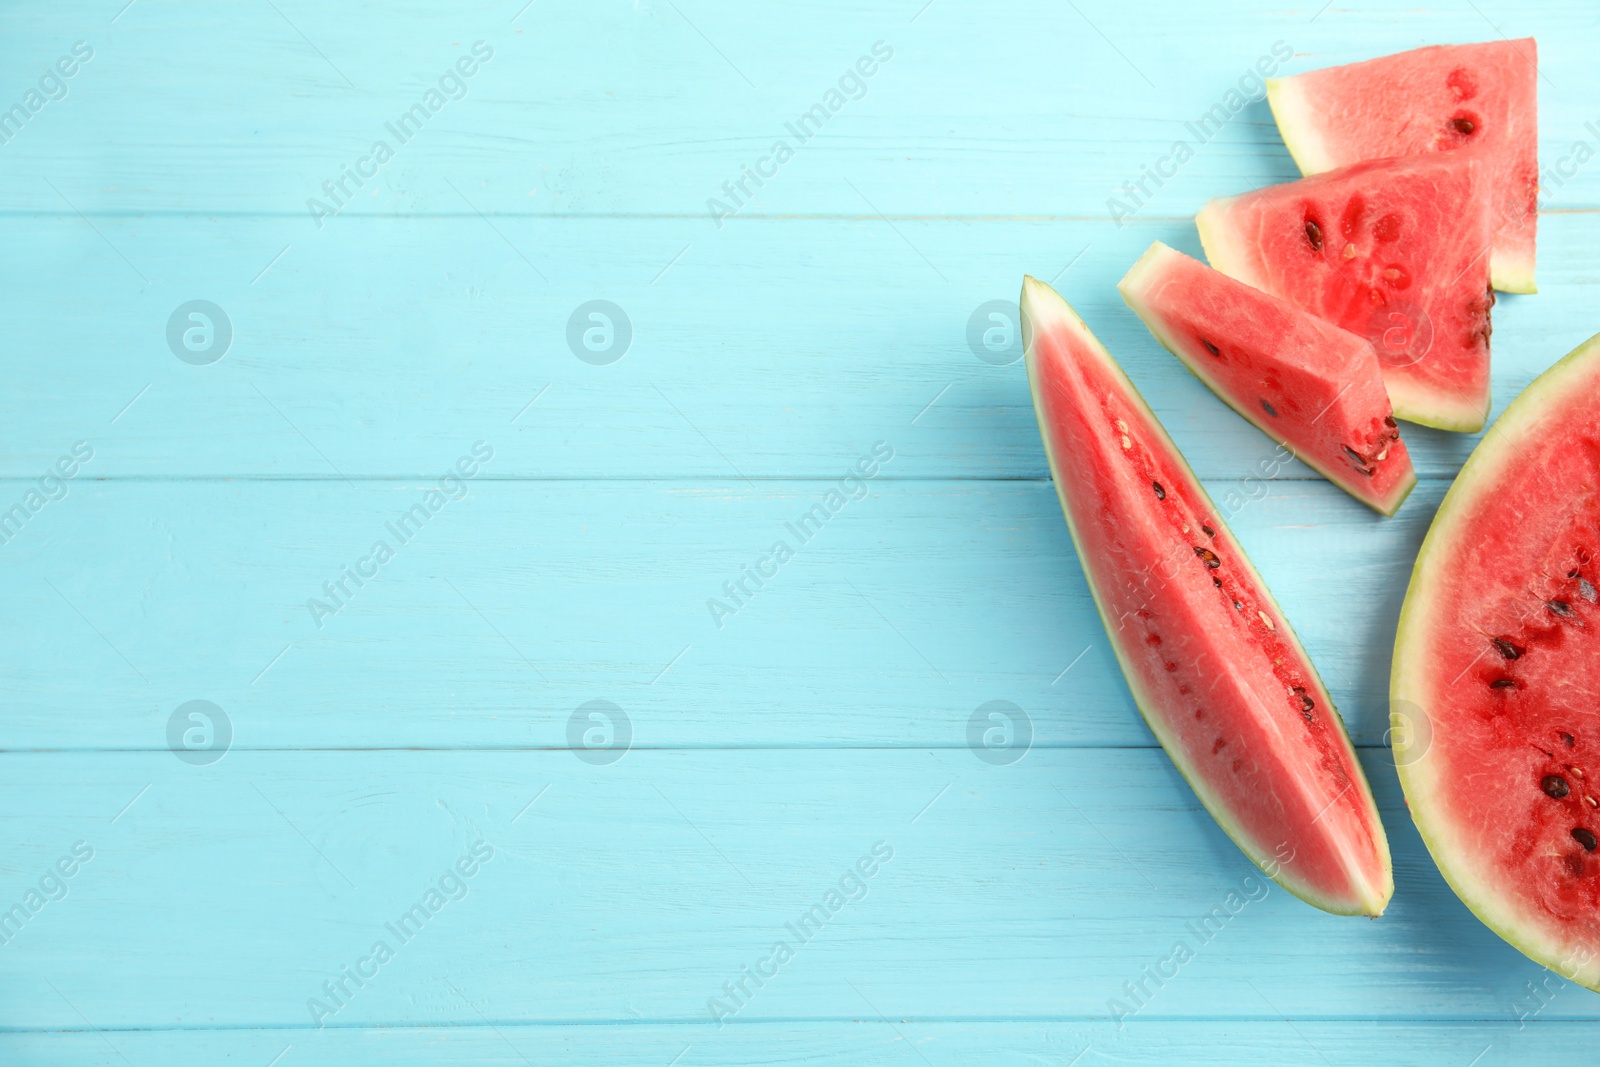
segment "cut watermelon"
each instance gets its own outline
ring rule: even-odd
[[[1267,82],[1269,101],[1284,140],[1302,173],[1309,175],[1371,159],[1468,149],[1484,159],[1494,234],[1490,269],[1496,289],[1533,293],[1539,171],[1537,156],[1537,47],[1532,38],[1466,45],[1434,46]]]
[[[1442,503],[1419,555],[1400,617],[1391,678],[1391,709],[1400,777],[1413,818],[1446,880],[1480,920],[1533,959],[1591,988],[1600,989],[1600,680],[1600,417],[1600,340],[1596,335],[1536,380],[1512,403],[1468,460]]]
[[[1047,285],[1027,277],[1020,302],[1026,358],[1042,439],[1062,506],[1101,618],[1144,719],[1209,811],[1252,861],[1291,892],[1318,907],[1340,914],[1380,914],[1393,890],[1388,848],[1365,778],[1326,690],[1277,605],[1164,430],[1118,366],[1065,301]]]
[[[1156,241],[1118,284],[1123,297],[1160,342],[1233,409],[1332,482],[1385,515],[1392,515],[1417,481],[1406,446],[1400,438],[1372,344],[1281,300],[1229,277]]]
[[[1489,221],[1486,202],[1479,194],[1482,168],[1467,156],[1432,154],[1363,164],[1209,203],[1196,219],[1202,242],[1212,266],[1370,340],[1376,349],[1397,417],[1449,430],[1476,431],[1483,427],[1489,405],[1489,311],[1494,298],[1488,283]]]

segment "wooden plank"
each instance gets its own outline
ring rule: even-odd
[[[950,2],[878,10],[836,0],[746,19],[719,3],[536,5],[514,0],[449,4],[359,2],[328,7],[298,2],[206,9],[147,0],[117,17],[68,4],[9,16],[1,59],[13,75],[8,106],[82,40],[95,54],[4,146],[0,199],[10,210],[61,211],[63,196],[83,211],[275,212],[286,220],[286,240],[319,236],[306,202],[351,167],[377,175],[346,186],[350,212],[667,213],[694,219],[697,237],[717,233],[707,202],[759,164],[770,176],[744,210],[781,215],[1109,216],[1107,200],[1169,159],[1180,138],[1195,152],[1138,210],[1189,216],[1206,198],[1296,176],[1263,99],[1229,111],[1226,95],[1257,68],[1293,73],[1426,44],[1538,34],[1544,72],[1539,104],[1548,167],[1581,138],[1591,144],[1600,76],[1589,61],[1593,6],[1578,0],[1531,5],[1485,0],[1472,8],[1385,10],[1380,14],[1218,2],[1164,5],[1158,15],[1101,0],[1046,8],[1016,0],[971,9]],[[439,97],[418,130],[390,131],[481,40],[494,57]],[[1554,208],[1600,207],[1600,173],[1589,163],[1548,199]],[[830,102],[841,78],[881,40],[894,57]],[[832,104],[824,124],[789,130],[812,107]],[[1189,128],[1219,103],[1226,125]],[[781,139],[796,153],[778,167],[772,146]],[[371,146],[380,140],[394,155],[379,167]],[[1273,48],[1298,54],[1278,66]]]
[[[0,736],[4,748],[162,748],[168,719],[187,700],[209,699],[227,712],[239,747],[565,747],[569,719],[582,704],[603,698],[624,708],[638,746],[965,746],[969,718],[992,699],[1016,703],[1040,745],[1149,745],[1086,588],[1050,483],[872,480],[822,525],[808,514],[836,483],[469,482],[418,530],[407,510],[428,498],[426,483],[77,481],[1,548],[0,591],[20,619],[2,668],[8,699]],[[1444,486],[1425,482],[1396,520],[1380,519],[1325,482],[1213,483],[1210,489],[1297,628],[1361,744],[1384,743],[1392,632],[1411,563]],[[345,568],[378,573],[358,587]],[[0,499],[20,499],[25,487],[10,482]],[[395,554],[380,566],[379,540]]]
[[[1380,921],[1321,914],[1262,880],[1204,812],[1158,750],[1040,750],[1007,767],[948,751],[768,750],[637,752],[600,767],[561,752],[235,752],[204,768],[159,753],[10,755],[0,758],[12,798],[0,818],[7,903],[21,900],[80,841],[94,853],[11,937],[0,955],[0,1024],[7,1028],[315,1026],[678,1021],[714,1031],[713,1010],[747,1021],[870,1018],[862,993],[889,1019],[1110,1019],[1121,1003],[1141,1021],[1242,1018],[1508,1020],[1543,972],[1476,921],[1442,883],[1406,817],[1391,768],[1366,760],[1395,849],[1397,896]],[[1597,1019],[1597,1001],[1569,990],[1551,997],[1540,1017]],[[725,989],[749,965],[770,975],[734,1001]],[[323,988],[349,965],[367,976],[337,997]],[[432,912],[391,930],[419,902]],[[1143,981],[1148,992],[1136,1006],[1125,983]],[[1142,977],[1147,965],[1169,975],[1160,987]],[[469,875],[442,882],[465,856]],[[798,925],[820,903],[820,926]]]
[[[1015,298],[1024,270],[1055,280],[1119,357],[1204,478],[1312,477],[1305,467],[1275,459],[1278,447],[1211,396],[1158,345],[1115,293],[1114,283],[1153,239],[1199,254],[1191,221],[1150,219],[1119,230],[1107,222],[742,221],[703,241],[684,220],[352,219],[272,262],[291,237],[279,219],[0,218],[0,240],[31,251],[0,268],[15,313],[9,325],[16,350],[40,355],[8,363],[6,390],[11,445],[0,459],[0,475],[36,478],[77,440],[94,446],[93,477],[433,477],[479,438],[496,447],[495,477],[836,477],[878,439],[896,449],[886,477],[1044,477],[1045,468],[1023,368],[970,343],[969,325]],[[1496,316],[1493,386],[1498,411],[1533,377],[1600,326],[1587,298],[1600,215],[1553,215],[1545,227],[1540,296],[1501,299]],[[595,298],[615,302],[631,322],[631,341],[620,361],[600,367],[577,357],[567,334],[573,312]],[[168,344],[168,321],[195,298],[220,305],[233,330],[225,356],[206,367],[183,361]],[[1424,474],[1451,476],[1474,438],[1407,427],[1408,440]]]
[[[525,1067],[529,1064],[578,1067],[621,1062],[702,1067],[785,1061],[854,1067],[896,1067],[909,1063],[981,1063],[1004,1067],[1124,1064],[1249,1065],[1380,1063],[1397,1067],[1428,1067],[1443,1062],[1489,1067],[1560,1060],[1589,1039],[1590,1024],[1536,1020],[1519,1029],[1510,1020],[1435,1024],[1369,1020],[1352,1021],[1136,1022],[1120,1033],[1107,1023],[1024,1021],[991,1022],[878,1019],[864,1002],[853,1020],[738,1024],[714,1031],[706,1027],[646,1023],[600,1027],[493,1023],[444,1028],[332,1028],[310,1033],[280,1030],[224,1031],[209,1030],[42,1033],[0,1033],[0,1053],[19,1063],[66,1063],[112,1067],[166,1063],[267,1064],[279,1054],[282,1067],[344,1067],[352,1063],[381,1063],[402,1067],[450,1062],[492,1067]]]

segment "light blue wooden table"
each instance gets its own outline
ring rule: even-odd
[[[1288,73],[1434,42],[1538,34],[1545,193],[1539,295],[1501,300],[1495,335],[1495,409],[1600,323],[1597,17],[1592,3],[1467,0],[1443,6],[923,2],[766,6],[689,0],[207,4],[109,0],[13,9],[2,25],[0,209],[6,337],[0,593],[8,607],[0,739],[0,1063],[21,1065],[678,1064],[1496,1064],[1592,1062],[1600,999],[1545,974],[1480,926],[1443,885],[1407,818],[1384,742],[1389,645],[1412,553],[1473,439],[1407,429],[1424,480],[1397,520],[1381,521],[1298,465],[1264,478],[1274,448],[1183,373],[1120,303],[1112,284],[1154,238],[1197,253],[1191,215],[1206,200],[1296,173],[1259,98],[1201,144],[1185,129],[1267,57]],[[1234,524],[1322,669],[1360,745],[1394,844],[1397,891],[1380,921],[1326,917],[1252,875],[1139,723],[1091,606],[1047,477],[1021,366],[990,301],[1013,301],[1024,271],[1055,281],[1128,367],[1216,497],[1239,494]],[[1126,213],[1114,206],[1182,137],[1194,156]]]

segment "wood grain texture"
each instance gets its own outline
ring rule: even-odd
[[[1543,972],[1479,924],[1445,887],[1404,815],[1397,783],[1383,753],[1363,754],[1395,851],[1397,895],[1380,920],[1317,913],[1262,878],[1212,821],[1159,749],[1037,749],[1010,766],[986,765],[965,751],[831,749],[631,752],[606,767],[566,753],[236,752],[198,769],[162,753],[42,754],[3,757],[17,800],[0,822],[13,897],[82,840],[95,854],[3,948],[0,1023],[9,1028],[101,1027],[397,1025],[491,1021],[603,1024],[650,1020],[716,1025],[709,1004],[716,997],[738,1022],[863,1018],[862,992],[889,1018],[1113,1022],[1116,1004],[1139,1008],[1123,983],[1147,981],[1143,1007],[1127,1023],[1200,1018],[1508,1021]],[[493,854],[417,927],[391,928],[482,840]],[[1542,1017],[1600,1019],[1595,999],[1572,989],[1551,997]],[[724,988],[748,967],[776,973],[735,1001]],[[322,987],[349,967],[368,973],[336,1002]],[[816,927],[800,921],[833,890],[841,894]],[[1160,988],[1142,974],[1146,965],[1170,974]],[[114,943],[121,965],[107,969],[102,952]],[[382,940],[394,958],[366,963]],[[846,882],[864,856],[872,874]],[[1171,963],[1181,941],[1193,958]]]
[[[969,717],[988,700],[1011,700],[1031,719],[1036,745],[1150,745],[1092,603],[1050,482],[872,480],[820,528],[799,525],[836,482],[472,482],[421,529],[397,525],[430,483],[123,481],[75,483],[0,549],[0,594],[40,625],[17,631],[1,676],[9,696],[0,747],[22,749],[162,748],[171,712],[189,699],[214,700],[232,719],[239,748],[542,747],[566,745],[566,721],[583,702],[605,698],[625,708],[638,746],[964,746]],[[1312,655],[1360,744],[1385,743],[1389,649],[1409,566],[1444,486],[1424,482],[1398,518],[1384,521],[1325,482],[1211,482],[1210,489]],[[379,575],[359,586],[344,576],[364,560]],[[379,568],[371,550],[380,539],[396,554]],[[25,483],[0,483],[0,493],[18,498]],[[778,565],[780,540],[794,556]]]
[[[0,1063],[29,1065],[593,1064],[1517,1064],[1584,1055],[1600,1002],[1536,967],[1484,929],[1445,887],[1407,819],[1385,743],[1388,648],[1413,553],[1473,438],[1406,428],[1422,482],[1396,520],[1381,520],[1292,462],[1184,373],[1119,301],[1113,284],[1153,239],[1198,254],[1191,216],[1207,199],[1295,176],[1264,101],[1249,102],[1125,218],[1112,206],[1278,41],[1289,73],[1435,42],[1539,35],[1543,192],[1538,297],[1502,298],[1495,315],[1494,410],[1594,330],[1600,206],[1600,127],[1593,5],[1571,0],[1420,8],[938,1],[872,8],[826,0],[778,10],[712,2],[225,4],[114,0],[0,14],[0,289],[10,341],[0,396],[0,516],[19,503],[27,520],[0,528],[0,588],[13,620],[0,664]],[[1395,849],[1397,895],[1380,921],[1334,919],[1267,887],[1201,809],[1138,719],[1093,610],[1047,475],[1017,352],[981,344],[1028,271],[1056,282],[1125,365],[1198,471],[1299,631],[1357,738]],[[220,306],[232,336],[220,361],[172,347],[169,320],[194,299]],[[632,336],[613,362],[568,340],[575,309],[599,299],[621,307]],[[712,204],[782,137],[796,150],[720,224]],[[794,557],[738,601],[726,591],[782,539]],[[364,985],[324,991],[386,938],[394,953]],[[788,527],[835,488],[849,500],[804,539]],[[742,976],[787,936],[796,950],[760,988]],[[199,699],[221,710],[185,749],[180,707]],[[328,193],[380,140],[393,152],[369,178]],[[880,40],[888,51],[857,91],[838,79]],[[894,452],[863,485],[840,481],[878,443]],[[819,903],[828,921],[804,940],[785,927]],[[427,920],[403,939],[385,927],[420,903]],[[845,876],[877,846],[894,851],[856,885]],[[786,129],[817,103],[829,114],[814,136]],[[40,480],[77,447],[70,481]],[[1194,956],[1157,983],[1181,939]],[[394,552],[357,585],[379,539]],[[471,479],[442,481],[478,445]],[[388,129],[419,102],[416,131]]]
[[[1011,1067],[1050,1065],[1152,1063],[1328,1067],[1380,1062],[1401,1067],[1428,1067],[1443,1063],[1506,1067],[1569,1055],[1593,1032],[1591,1023],[1548,1021],[1520,1030],[1506,1021],[1441,1024],[1376,1021],[1331,1023],[1312,1020],[1143,1022],[1119,1031],[1108,1025],[1022,1020],[984,1022],[881,1019],[864,1003],[856,1020],[833,1022],[736,1024],[719,1031],[697,1026],[643,1023],[613,1027],[523,1025],[502,1021],[436,1028],[370,1027],[323,1030],[311,1036],[279,1030],[187,1030],[0,1034],[0,1053],[29,1064],[67,1064],[105,1067],[183,1062],[266,1064],[276,1056],[312,1067],[341,1067],[353,1063],[384,1063],[401,1067],[448,1062],[497,1067],[526,1067],[530,1063],[568,1067],[615,1063],[727,1065],[798,1062],[841,1067],[895,1067],[910,1063],[980,1063]]]
[[[48,103],[13,141],[0,187],[11,209],[59,212],[63,194],[85,212],[274,213],[292,221],[293,234],[317,233],[305,202],[387,136],[396,155],[354,195],[350,212],[680,215],[715,233],[705,202],[787,136],[797,153],[760,189],[748,209],[756,214],[1107,217],[1106,200],[1187,137],[1198,149],[1147,207],[1166,216],[1189,216],[1208,198],[1297,175],[1263,100],[1248,104],[1204,144],[1187,129],[1281,41],[1296,54],[1279,71],[1296,72],[1420,45],[1539,35],[1541,128],[1550,167],[1595,118],[1600,75],[1588,61],[1594,9],[1582,0],[1398,10],[1384,6],[1294,10],[1213,1],[1148,9],[1104,4],[913,2],[865,7],[837,0],[760,13],[717,0],[569,5],[477,0],[451,5],[363,2],[324,7],[298,2],[216,6],[144,0],[122,17],[77,3],[11,16],[3,54],[20,93],[78,39],[96,49],[60,101]],[[404,144],[386,129],[480,40],[496,53]],[[895,54],[804,143],[786,130],[881,39]],[[1600,207],[1600,172],[1588,165],[1548,198],[1552,209]]]
[[[896,447],[885,477],[1047,477],[1023,368],[980,359],[968,337],[974,313],[995,301],[1007,304],[995,342],[1013,325],[1022,272],[1054,279],[1128,371],[1203,478],[1261,477],[1277,447],[1213,396],[1156,342],[1115,292],[1115,282],[1154,239],[1200,256],[1192,220],[1140,220],[1119,230],[1107,221],[742,220],[708,236],[683,220],[425,218],[346,220],[300,245],[278,220],[56,217],[0,220],[3,240],[41,251],[0,268],[17,310],[11,328],[36,359],[9,365],[15,432],[0,475],[36,477],[76,440],[94,444],[93,476],[339,478],[437,475],[475,439],[494,443],[496,477],[837,477],[876,439]],[[1548,216],[1538,297],[1503,297],[1495,310],[1493,389],[1496,414],[1533,378],[1600,326],[1585,298],[1594,282],[1600,214]],[[232,346],[219,362],[199,367],[175,359],[165,336],[170,315],[194,298],[220,304],[233,326]],[[577,307],[597,298],[618,304],[632,323],[628,352],[606,367],[582,362],[568,345],[567,324]],[[1451,477],[1476,439],[1405,424],[1404,433],[1423,476]],[[1296,462],[1282,476],[1317,477]],[[997,361],[1020,359],[1020,348],[989,355]],[[292,249],[261,275],[287,242]]]

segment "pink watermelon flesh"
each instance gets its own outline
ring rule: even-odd
[[[1383,514],[1392,515],[1417,481],[1405,443],[1401,439],[1372,344],[1277,298],[1235,280],[1157,241],[1119,283],[1119,290],[1157,339],[1234,410],[1341,488]]]
[[[1434,46],[1267,82],[1268,97],[1282,135],[1303,174],[1310,175],[1376,158],[1468,150],[1481,157],[1488,171],[1486,182],[1493,223],[1491,271],[1496,289],[1533,293],[1539,172],[1537,156],[1537,46],[1532,38],[1466,45]]]
[[[1489,222],[1478,163],[1462,154],[1435,154],[1367,163],[1209,203],[1196,219],[1211,266],[1371,341],[1377,352],[1387,390],[1398,418],[1446,429],[1476,432],[1484,425],[1489,405],[1489,313],[1495,297],[1488,283]]]
[[[1600,669],[1600,407],[1600,338],[1598,334],[1534,382],[1505,412],[1468,460],[1438,512],[1417,561],[1400,620],[1390,684],[1397,762],[1412,816],[1447,881],[1480,918],[1532,958],[1592,988],[1600,988]]]
[[[1162,427],[1116,364],[1066,302],[1049,287],[1028,277],[1021,301],[1027,364],[1041,433],[1061,503],[1095,601],[1137,704],[1154,734],[1220,825],[1269,876],[1313,905],[1339,914],[1380,914],[1393,889],[1387,842],[1366,782],[1334,705],[1284,616]]]

